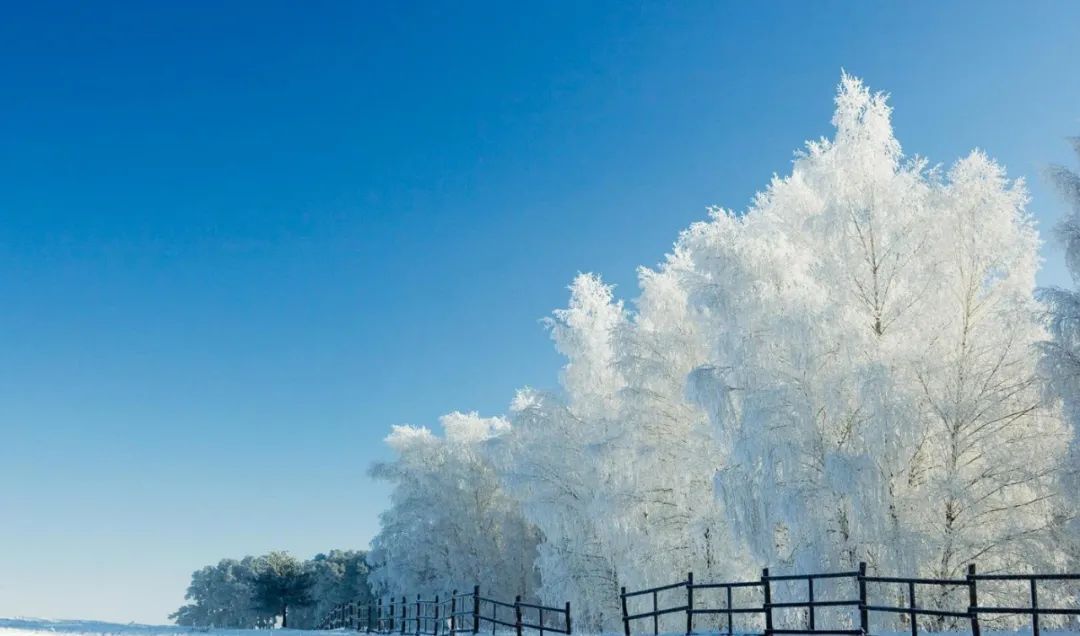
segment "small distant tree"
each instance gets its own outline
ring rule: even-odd
[[[312,604],[311,589],[313,582],[310,572],[301,561],[285,552],[275,551],[261,557],[259,567],[253,581],[253,599],[255,606],[276,616],[281,615],[281,628],[288,628],[289,609]]]

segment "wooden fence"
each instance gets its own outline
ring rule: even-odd
[[[855,571],[786,575],[772,575],[766,567],[759,580],[718,583],[696,583],[691,572],[684,581],[648,589],[628,592],[625,587],[620,590],[624,636],[632,636],[631,624],[650,618],[653,635],[660,634],[660,617],[670,614],[685,613],[686,634],[695,633],[694,616],[719,615],[726,618],[726,633],[730,636],[736,633],[733,626],[735,615],[748,615],[759,618],[764,627],[763,636],[784,635],[821,635],[866,636],[871,634],[870,617],[872,613],[899,614],[907,618],[912,636],[918,636],[920,616],[969,622],[972,636],[981,636],[980,615],[1029,615],[1034,636],[1039,636],[1041,615],[1080,616],[1080,594],[1073,596],[1075,607],[1048,607],[1038,604],[1038,585],[1040,581],[1080,581],[1080,574],[978,574],[974,564],[970,565],[964,579],[941,579],[867,576],[865,562]],[[1025,605],[1003,606],[981,605],[978,599],[979,581],[1009,581],[1026,583],[1029,602]],[[926,587],[967,591],[967,606],[954,610],[930,608],[920,603],[918,591]],[[815,583],[826,579],[850,582],[855,597],[824,599],[815,594]],[[904,604],[872,603],[867,587],[901,586],[901,594],[894,598],[907,598]],[[776,583],[797,584],[805,583],[804,600],[774,601]],[[805,610],[804,627],[775,627],[777,610]],[[695,598],[695,590],[721,590],[726,602],[720,607],[702,606]],[[852,614],[847,621],[821,623],[818,619],[818,608],[839,608]],[[760,600],[760,604],[734,606],[732,592],[742,589],[751,590]],[[660,594],[674,590],[685,590],[685,596],[665,607],[659,601]],[[629,604],[640,597],[651,600],[651,610],[630,613]]]
[[[460,594],[455,589],[448,597],[427,599],[418,596],[412,602],[406,597],[379,598],[375,603],[361,604],[354,602],[342,603],[331,609],[319,625],[319,629],[350,629],[370,634],[410,636],[453,636],[457,634],[477,634],[490,628],[493,636],[499,628],[514,629],[517,636],[521,636],[525,630],[538,631],[541,636],[546,632],[569,635],[573,632],[569,601],[561,608],[523,602],[520,595],[511,603],[480,595],[480,586],[475,586],[471,592]]]

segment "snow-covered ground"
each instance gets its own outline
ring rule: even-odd
[[[175,636],[195,634],[205,634],[209,636],[269,636],[267,630],[223,629],[208,629],[163,625],[124,624],[85,620],[53,620],[26,618],[0,618],[0,636],[39,636],[45,634],[68,634],[75,636],[115,635],[120,636]],[[344,635],[351,632],[347,630],[324,631],[272,629],[273,636],[327,636],[334,633]],[[983,631],[983,636],[1030,636],[1031,629],[1014,631]],[[1080,636],[1080,631],[1056,631],[1042,630],[1039,636]],[[971,636],[969,631],[935,633],[941,636]],[[884,632],[873,636],[909,636],[910,632]],[[580,636],[621,636],[621,634],[584,634]],[[700,636],[709,636],[709,632],[699,632]],[[930,632],[919,632],[928,636],[936,636]],[[685,636],[673,633],[660,636]],[[508,632],[500,636],[511,636],[513,632]]]
[[[31,618],[0,618],[0,636],[30,636],[42,634],[62,634],[95,636],[100,635],[135,636],[177,636],[191,634],[206,634],[210,636],[253,636],[258,633],[266,634],[267,630],[223,629],[206,629],[168,625],[147,625],[132,623],[125,624],[86,620],[51,620]],[[327,636],[327,631],[297,630],[279,630],[273,630],[274,636]]]

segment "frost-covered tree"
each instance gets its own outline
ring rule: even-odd
[[[697,567],[701,575],[732,571],[738,560],[728,541],[711,484],[719,460],[705,413],[685,397],[686,375],[699,364],[705,348],[696,328],[687,318],[688,305],[672,274],[643,272],[639,313],[630,317],[599,276],[580,274],[572,284],[570,304],[547,321],[557,348],[568,358],[562,373],[562,394],[520,391],[511,410],[512,431],[501,438],[499,469],[530,520],[543,532],[539,563],[543,576],[542,598],[551,603],[569,600],[576,606],[578,624],[614,629],[620,617],[619,586],[637,587],[669,581],[673,573]]]
[[[262,628],[274,626],[274,614],[258,608],[253,601],[253,583],[260,564],[259,560],[249,556],[239,561],[232,559],[223,559],[218,564],[205,567],[193,573],[185,598],[189,602],[168,617],[179,625],[195,627],[240,628]]]
[[[372,584],[379,593],[435,594],[455,588],[466,589],[477,583],[498,591],[512,590],[529,598],[534,597],[539,581],[535,564],[538,533],[522,518],[518,502],[507,495],[483,450],[491,439],[507,431],[508,424],[503,418],[482,418],[475,414],[452,413],[440,419],[445,436],[440,438],[427,429],[408,426],[396,426],[386,441],[397,454],[395,461],[377,464],[371,471],[374,477],[393,483],[392,507],[381,515],[382,528],[372,544],[370,559],[377,569],[372,573]]]
[[[943,175],[920,160],[905,161],[891,128],[885,96],[872,94],[857,80],[845,75],[837,99],[835,139],[809,143],[788,177],[775,179],[744,214],[716,210],[710,221],[693,226],[676,245],[691,297],[705,317],[711,352],[694,391],[730,448],[716,483],[736,532],[761,561],[795,568],[848,567],[864,559],[883,569],[953,577],[974,559],[991,569],[1024,566],[1043,556],[1036,548],[1050,521],[1054,482],[1068,434],[1054,410],[1042,407],[1035,379],[1034,345],[1043,337],[1033,296],[1038,239],[1026,210],[1023,183],[1007,181],[1001,168],[977,150]]]
[[[1040,289],[1040,297],[1048,307],[1048,323],[1051,339],[1043,344],[1042,370],[1047,382],[1048,392],[1052,398],[1061,400],[1065,415],[1075,431],[1080,424],[1080,291],[1058,288]],[[1074,436],[1066,465],[1068,469],[1062,475],[1059,483],[1063,495],[1058,514],[1060,527],[1054,538],[1068,551],[1070,572],[1080,568],[1080,481],[1080,444]],[[1057,236],[1065,248],[1066,263],[1075,286],[1080,285],[1080,176],[1063,166],[1053,166],[1048,174],[1070,208],[1069,215],[1057,226]],[[1080,158],[1080,136],[1069,139]]]
[[[293,609],[311,605],[314,601],[311,596],[311,589],[314,581],[311,574],[301,561],[285,552],[275,551],[261,557],[252,582],[252,599],[256,607],[272,616],[281,617],[281,628],[288,628]]]
[[[572,601],[578,608],[576,618],[582,625],[606,623],[617,613],[618,574],[615,570],[618,558],[603,536],[606,525],[615,523],[604,514],[613,508],[615,498],[610,456],[619,434],[617,421],[611,417],[623,379],[613,365],[613,332],[624,320],[622,305],[612,301],[611,290],[597,278],[583,274],[573,282],[570,307],[556,312],[548,323],[557,347],[569,360],[561,375],[566,397],[527,390],[520,391],[511,410],[514,428],[498,440],[496,465],[513,495],[522,503],[524,515],[543,533],[537,563],[543,575],[541,597],[551,602],[556,598]]]
[[[290,608],[290,627],[301,629],[314,629],[333,607],[346,602],[355,602],[361,605],[369,603],[372,597],[368,582],[370,568],[366,560],[367,555],[366,551],[332,550],[327,553],[317,555],[303,564],[304,568],[311,580],[310,594],[312,604]]]

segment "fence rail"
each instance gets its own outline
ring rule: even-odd
[[[941,579],[867,575],[866,564],[861,562],[857,571],[772,575],[767,568],[763,570],[760,579],[752,581],[695,583],[691,572],[684,581],[636,591],[620,590],[624,636],[633,636],[631,626],[637,621],[652,619],[652,634],[660,634],[659,617],[671,614],[685,613],[687,635],[694,634],[694,617],[700,615],[721,615],[726,617],[726,634],[734,635],[733,620],[735,615],[759,616],[764,625],[763,636],[785,635],[810,636],[819,635],[870,636],[870,613],[884,613],[905,616],[909,623],[911,636],[919,636],[919,617],[963,619],[969,621],[972,636],[981,636],[980,615],[1031,615],[1033,636],[1040,636],[1040,616],[1080,616],[1080,591],[1076,594],[1077,607],[1046,607],[1038,602],[1038,581],[1080,581],[1080,574],[978,574],[974,564],[969,565],[964,579]],[[980,605],[978,598],[979,581],[1008,581],[1027,582],[1030,602],[1027,606],[1002,606]],[[917,590],[921,587],[967,590],[968,604],[960,611],[921,606]],[[814,582],[828,579],[851,581],[858,598],[822,599],[817,596]],[[872,603],[869,599],[868,584],[887,586],[903,585],[907,604]],[[774,584],[805,582],[805,600],[773,601]],[[848,624],[820,625],[817,608],[849,608],[854,614]],[[805,627],[775,627],[775,610],[803,609],[806,613]],[[725,604],[719,607],[703,607],[695,604],[695,590],[724,590]],[[733,591],[737,589],[759,589],[762,599],[761,605],[734,606]],[[662,606],[659,601],[660,592],[685,589],[685,602]],[[652,610],[630,613],[628,599],[650,597]]]
[[[319,624],[318,629],[347,629],[385,636],[454,636],[458,634],[479,634],[482,628],[490,628],[493,635],[499,627],[514,629],[517,636],[521,636],[525,630],[537,631],[542,636],[546,633],[571,635],[572,631],[570,602],[566,602],[562,608],[525,602],[518,595],[512,603],[480,595],[480,587],[476,585],[470,593],[460,593],[455,589],[445,598],[423,599],[419,594],[413,602],[404,597],[378,598],[375,603],[360,604],[353,601],[342,603],[332,608]],[[512,618],[506,617],[510,609],[513,614]]]

